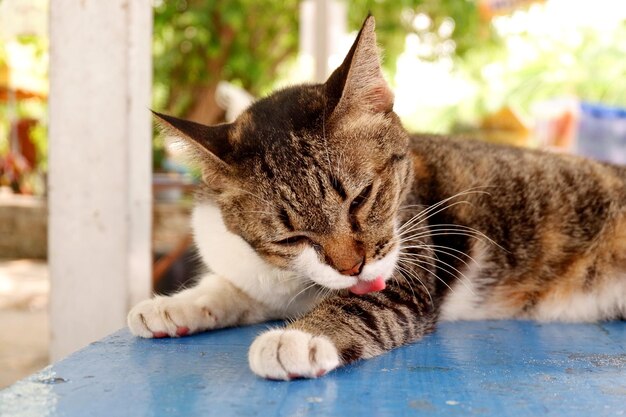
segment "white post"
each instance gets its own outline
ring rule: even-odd
[[[149,296],[151,285],[150,229],[151,225],[151,120],[150,113],[152,9],[150,0],[52,0],[50,5],[49,194],[49,257],[51,276],[51,359],[56,360],[124,326],[129,305]]]
[[[315,64],[315,81],[320,82],[324,82],[327,78],[329,74],[328,64],[328,60],[331,54],[330,34],[331,26],[329,20],[329,0],[317,0],[315,4],[315,31],[316,39],[314,52]]]
[[[342,61],[347,51],[343,48],[346,35],[347,14],[345,1],[337,0],[303,0],[300,4],[300,55],[305,57],[307,63],[311,62],[313,67],[312,78],[317,82],[324,82],[330,74]],[[349,39],[348,46],[353,42]]]

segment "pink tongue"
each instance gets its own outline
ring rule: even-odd
[[[381,276],[380,276],[375,279],[371,281],[360,281],[355,285],[349,288],[350,292],[357,295],[361,295],[385,289],[386,285],[385,282]]]

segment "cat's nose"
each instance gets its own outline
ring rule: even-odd
[[[355,276],[360,274],[362,270],[364,262],[364,258],[362,258],[362,259],[355,264],[355,265],[348,269],[340,270],[339,272],[344,275],[351,276]]]

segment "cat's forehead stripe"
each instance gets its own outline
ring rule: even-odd
[[[326,199],[327,194],[326,191],[326,187],[323,181],[322,174],[320,171],[317,171],[316,175],[318,183],[318,189],[320,193],[320,198],[321,196],[322,200]]]
[[[290,231],[294,231],[295,229],[287,211],[283,206],[280,210],[279,217],[284,227]]]

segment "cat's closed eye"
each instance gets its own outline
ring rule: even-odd
[[[310,241],[309,237],[296,235],[297,236],[291,236],[287,238],[272,242],[275,243],[273,244],[284,246],[294,246],[300,244],[309,242]]]
[[[369,184],[369,185],[363,188],[357,197],[351,202],[350,207],[350,213],[353,214],[359,208],[363,205],[370,195],[372,190],[373,184]]]

